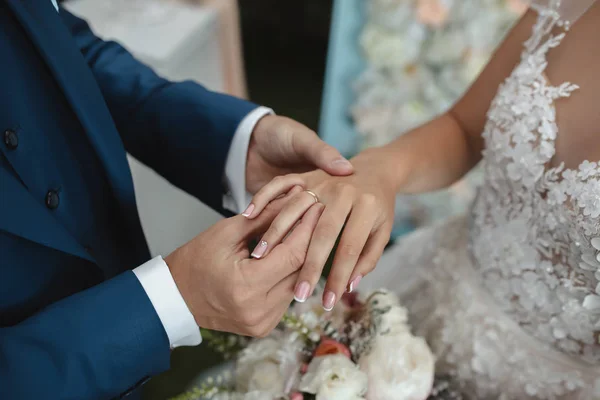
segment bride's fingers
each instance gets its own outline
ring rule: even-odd
[[[376,220],[376,216],[372,211],[372,207],[366,203],[362,205],[358,205],[352,209],[350,216],[345,226],[336,250],[332,266],[328,277],[323,299],[325,307],[328,309],[336,305],[346,289],[348,283],[372,231]],[[330,299],[334,299],[332,304],[325,304]]]
[[[285,206],[275,218],[267,230],[263,235],[258,245],[252,254],[252,258],[261,258],[267,256],[271,249],[279,244],[302,218],[309,209],[315,204],[315,200],[313,196],[304,191],[300,191],[289,200]]]
[[[242,215],[250,219],[254,218],[260,214],[269,202],[286,193],[296,186],[304,187],[304,180],[298,174],[289,174],[291,175],[278,176],[264,186],[254,195],[250,205]]]
[[[347,284],[347,292],[350,293],[355,291],[362,278],[364,277],[374,270],[390,238],[390,229],[385,228],[381,228],[369,238]]]
[[[326,206],[314,231],[306,257],[306,259],[301,271],[295,290],[295,299],[300,302],[305,301],[314,290],[315,286],[319,280],[324,267],[334,246],[348,216],[352,207],[352,199],[348,196],[340,196],[331,203]],[[324,302],[324,308],[329,310],[332,308],[325,305],[331,303],[331,298]]]

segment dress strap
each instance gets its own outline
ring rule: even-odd
[[[574,25],[587,11],[597,0],[530,0],[531,6],[539,10],[540,9],[553,12],[557,12],[560,20],[565,23],[567,28]]]

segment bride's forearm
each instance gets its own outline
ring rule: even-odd
[[[365,157],[365,161],[378,163],[377,171],[381,171],[382,182],[403,193],[420,193],[447,187],[465,175],[480,160],[483,143],[481,136],[486,120],[486,113],[500,85],[513,69],[520,59],[522,44],[531,34],[531,29],[538,15],[533,11],[528,11],[514,27],[492,57],[491,61],[465,95],[449,112],[418,128],[401,136],[395,141],[383,147],[366,151],[365,156],[373,151],[372,157]],[[360,154],[357,159],[364,156]]]
[[[401,136],[390,144],[377,148],[367,150],[363,155],[358,155],[357,159],[367,156],[377,163],[377,168],[383,181],[393,187],[398,193],[421,193],[444,188],[451,185],[462,177],[475,166],[481,157],[480,143],[473,143],[472,137],[467,134],[452,113],[449,112]]]

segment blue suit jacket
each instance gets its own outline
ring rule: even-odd
[[[59,127],[75,122],[89,142],[112,194],[127,240],[119,250],[133,268],[150,258],[137,213],[131,176],[126,159],[126,150],[175,184],[217,210],[221,208],[223,170],[231,139],[239,123],[256,106],[239,99],[211,92],[192,82],[172,83],[161,78],[136,60],[118,44],[99,40],[83,21],[62,10],[58,15],[49,0],[0,0],[0,41],[0,61],[0,135],[8,128],[20,131],[18,148],[12,149],[0,138],[0,399],[100,399],[118,397],[130,391],[151,376],[168,369],[170,352],[168,338],[156,313],[139,282],[131,271],[125,269],[112,275],[103,273],[103,266],[86,250],[85,245],[60,222],[45,205],[39,187],[40,168],[52,168],[52,164],[38,165],[40,157],[61,157],[61,153],[47,155],[33,133],[48,139],[61,134]],[[26,77],[47,74],[57,90],[44,89]],[[50,115],[47,105],[62,102],[68,105],[66,113]],[[20,44],[9,54],[1,54],[15,41]],[[69,204],[61,204],[62,212],[69,212]],[[72,201],[73,213],[78,205]]]

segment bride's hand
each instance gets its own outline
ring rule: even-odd
[[[254,257],[258,258],[266,256],[268,252],[284,239],[287,234],[317,200],[326,206],[314,231],[305,261],[295,288],[295,297],[297,301],[303,301],[311,294],[321,275],[328,258],[340,234],[343,230],[323,296],[323,305],[326,310],[332,309],[344,292],[354,290],[360,279],[373,270],[389,240],[393,219],[395,188],[384,179],[378,168],[377,152],[364,152],[352,160],[355,170],[354,175],[343,177],[333,177],[320,170],[299,174],[293,174],[275,178],[256,193],[249,208],[250,212],[245,214],[248,218],[256,218],[269,202],[285,194],[297,185],[305,189],[291,198],[274,221],[253,253]]]

